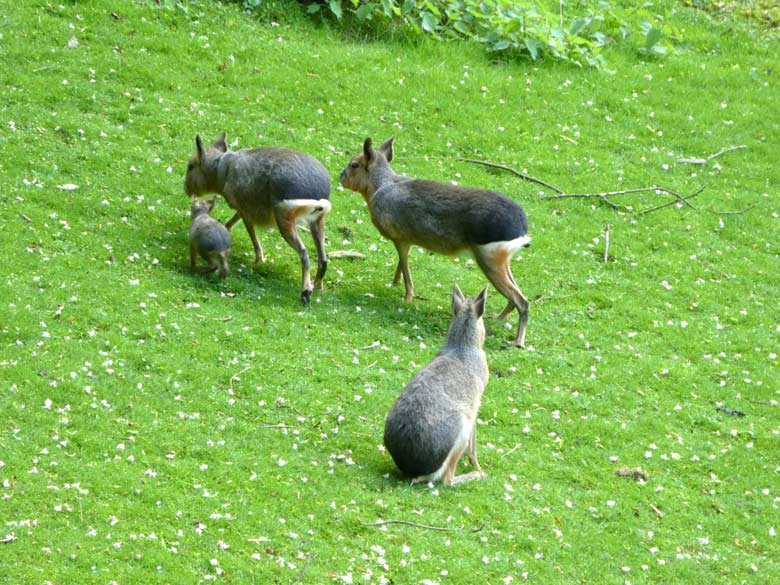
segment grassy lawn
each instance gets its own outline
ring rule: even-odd
[[[5,2],[0,20],[0,251],[3,261],[0,314],[0,583],[470,583],[780,583],[780,311],[779,213],[780,51],[776,34],[669,3],[666,17],[683,33],[678,53],[650,61],[629,45],[606,53],[613,74],[550,62],[500,61],[471,45],[404,40],[368,40],[290,13],[274,19],[247,16],[236,3],[95,2]],[[338,188],[338,174],[369,135],[377,142],[395,134],[395,170],[404,174],[503,191],[525,207],[534,244],[516,256],[512,271],[531,304],[526,351],[501,349],[517,324],[487,320],[490,376],[478,424],[478,448],[487,479],[451,488],[407,485],[382,447],[383,418],[408,379],[437,353],[449,323],[452,282],[473,296],[486,279],[469,258],[442,258],[414,248],[409,260],[419,298],[406,305],[402,287],[389,286],[397,262],[394,246],[377,235],[360,195]],[[327,250],[360,252],[365,258],[332,257],[325,285],[306,310],[300,304],[300,260],[274,230],[261,234],[267,261],[257,266],[245,228],[236,225],[228,279],[190,272],[187,239],[189,203],[181,182],[198,133],[210,142],[225,130],[232,148],[275,145],[306,151],[323,161],[334,179]],[[556,193],[506,172],[463,162],[464,157],[512,167],[575,194],[659,185],[695,199],[642,214],[674,197],[650,192],[615,196],[616,210],[598,198],[543,199]],[[505,301],[491,289],[487,313],[499,313]],[[232,213],[220,198],[214,215],[226,220]],[[679,160],[706,157],[740,145],[700,165]],[[620,476],[615,471],[640,467],[643,477]]]

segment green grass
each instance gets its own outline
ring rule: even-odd
[[[402,41],[365,43],[290,13],[273,24],[244,15],[236,4],[190,3],[185,9],[148,2],[33,2],[5,3],[0,30],[0,174],[3,180],[0,246],[4,259],[0,330],[0,583],[343,582],[445,583],[529,581],[539,583],[771,583],[780,581],[780,467],[778,261],[777,137],[780,130],[777,42],[737,22],[717,22],[689,9],[670,10],[669,17],[685,34],[679,54],[649,61],[627,47],[607,54],[614,76],[553,63],[496,62],[471,45]],[[533,244],[514,263],[515,277],[532,302],[526,352],[500,349],[514,331],[489,319],[486,348],[491,374],[480,416],[477,445],[488,479],[448,489],[406,485],[381,447],[384,416],[401,387],[436,353],[447,329],[452,281],[474,295],[485,280],[468,258],[450,259],[413,250],[410,265],[420,299],[407,306],[399,288],[388,287],[396,263],[393,245],[377,236],[359,195],[336,188],[338,174],[368,134],[380,141],[395,133],[397,172],[499,190],[521,202],[529,214]],[[225,282],[189,272],[187,252],[188,204],[181,181],[197,133],[211,140],[224,130],[239,146],[284,145],[317,155],[335,179],[327,249],[360,251],[366,259],[332,259],[325,288],[305,311],[299,304],[299,261],[273,231],[262,235],[268,263],[255,267],[249,238],[240,226],[234,230],[233,273]],[[705,186],[692,205],[637,214],[669,198],[651,194],[615,197],[633,210],[614,210],[596,200],[541,199],[539,186],[456,159],[480,158],[524,170],[574,193],[662,185],[688,195]],[[748,146],[696,167],[677,160],[706,156],[732,145]],[[645,483],[614,475],[617,468],[640,466],[650,475]],[[366,525],[391,518],[448,529],[441,531],[400,524]],[[504,304],[491,290],[487,309],[496,313]],[[602,262],[608,224],[612,261]],[[220,200],[215,214],[227,219],[230,209]],[[746,413],[740,418],[715,409],[720,406]]]

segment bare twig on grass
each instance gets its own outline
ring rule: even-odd
[[[298,574],[295,580],[295,583],[299,583],[303,582],[303,578],[310,564],[312,557],[312,553],[310,550],[306,556],[304,566]]]
[[[456,160],[473,164],[477,164],[507,171],[515,175],[524,180],[532,182],[540,185],[559,193],[564,193],[563,190],[547,182],[518,171],[513,168],[495,163],[473,159],[459,158]]]
[[[328,252],[329,258],[345,258],[364,259],[365,255],[361,253],[351,250],[336,250]]]
[[[502,457],[505,457],[509,455],[515,451],[522,446],[522,443],[518,443],[512,448],[508,451],[502,454]]]
[[[606,223],[605,232],[605,245],[603,258],[603,262],[606,263],[609,261],[609,254],[610,232],[610,225]]]
[[[240,380],[240,375],[249,370],[254,366],[250,365],[248,366],[242,370],[232,375],[229,382],[229,387],[232,392],[234,390],[233,385],[234,381],[239,380]]]
[[[649,208],[642,211],[637,215],[642,215],[656,211],[675,204],[679,202],[679,200],[673,200],[660,205]],[[706,186],[706,185],[701,187],[693,194],[687,197],[682,199],[687,205],[693,209],[696,209],[688,202],[692,199],[696,197],[701,194]],[[679,194],[675,194],[680,197]]]
[[[650,507],[656,514],[659,518],[663,518],[665,515],[659,508],[654,505],[655,504],[650,503],[649,505]]]
[[[746,208],[738,211],[713,211],[713,213],[720,215],[741,215],[750,211],[758,205],[754,204]]]
[[[717,152],[704,158],[694,157],[679,159],[678,162],[682,163],[698,165],[706,165],[710,161],[726,153],[747,148],[747,145],[739,145],[735,146],[724,148]]]
[[[692,195],[685,197],[675,190],[657,185],[647,187],[592,193],[567,193],[563,190],[545,181],[520,172],[511,167],[487,161],[463,158],[456,159],[468,163],[477,164],[507,171],[525,180],[533,182],[555,191],[556,195],[541,195],[540,199],[590,198],[597,198],[613,209],[627,209],[626,207],[613,202],[608,198],[623,195],[652,192],[653,193],[663,193],[673,196],[674,200],[639,212],[640,216],[678,203],[685,205],[692,209],[696,209],[689,201],[699,195],[705,187],[704,185]],[[746,147],[740,146],[725,149],[711,156],[708,160],[729,151]]]
[[[398,524],[410,526],[429,530],[440,531],[447,531],[451,528],[433,526],[421,524],[403,520],[386,520],[384,521],[379,521],[372,523],[360,522],[361,525],[373,527],[374,526],[382,526],[392,524]]]
[[[677,203],[682,203],[693,209],[696,208],[688,201],[703,191],[703,187],[693,195],[685,197],[676,191],[660,186],[656,185],[654,186],[621,190],[592,193],[560,193],[557,195],[543,195],[539,198],[543,199],[585,198],[598,198],[613,208],[618,209],[623,207],[609,200],[608,197],[649,192],[658,193],[664,193],[674,196],[675,200],[654,208],[643,211],[639,215]]]
[[[389,520],[379,521],[371,523],[360,522],[361,525],[370,527],[383,526],[391,524],[397,524],[435,531],[449,531],[458,528],[441,527],[422,524],[404,520],[395,520],[391,519]],[[480,531],[484,528],[483,524],[470,530],[470,532],[475,533]],[[462,529],[463,525],[459,528]]]

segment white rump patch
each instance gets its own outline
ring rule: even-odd
[[[498,251],[503,251],[507,253],[511,256],[521,248],[530,244],[531,238],[527,234],[518,238],[509,241],[493,242],[478,246],[477,247],[485,253],[491,255]]]
[[[310,222],[321,216],[326,215],[331,211],[331,202],[327,199],[312,200],[308,199],[293,199],[283,201],[278,203],[278,207],[285,211],[297,210],[296,220]]]

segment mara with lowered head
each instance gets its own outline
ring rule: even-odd
[[[401,472],[412,479],[412,483],[441,480],[445,485],[486,477],[477,460],[476,445],[476,420],[489,373],[483,346],[485,333],[482,317],[485,307],[487,288],[474,298],[466,299],[456,283],[452,295],[452,318],[446,342],[432,362],[417,373],[394,403],[385,421],[384,444]],[[475,470],[459,476],[454,475],[460,458],[465,452]]]
[[[241,218],[253,243],[256,263],[264,261],[264,254],[255,232],[254,225],[267,226],[275,224],[283,238],[299,255],[302,267],[302,286],[301,299],[304,304],[309,304],[313,289],[320,289],[327,266],[327,259],[324,243],[324,219],[331,209],[330,196],[330,178],[327,170],[318,160],[307,154],[283,148],[259,148],[230,151],[226,143],[226,133],[222,134],[209,148],[204,147],[200,136],[196,136],[196,150],[188,164],[184,184],[185,191],[190,197],[210,193],[221,194],[236,214],[225,224],[230,230]],[[318,258],[318,268],[313,285],[311,281],[308,253],[298,234],[297,225],[300,221],[307,223],[313,236]]]
[[[470,252],[487,278],[508,301],[498,319],[505,319],[515,308],[520,316],[515,339],[509,346],[524,347],[529,303],[516,284],[510,268],[511,258],[517,250],[530,244],[526,213],[516,202],[497,192],[458,186],[427,180],[410,178],[396,174],[390,166],[394,153],[394,136],[375,149],[370,137],[365,140],[362,153],[356,155],[342,172],[340,180],[344,187],[360,193],[367,203],[372,221],[381,234],[395,244],[399,258],[393,282],[397,285],[403,276],[407,301],[411,301],[415,293],[408,263],[409,246],[416,245],[444,255]]]

